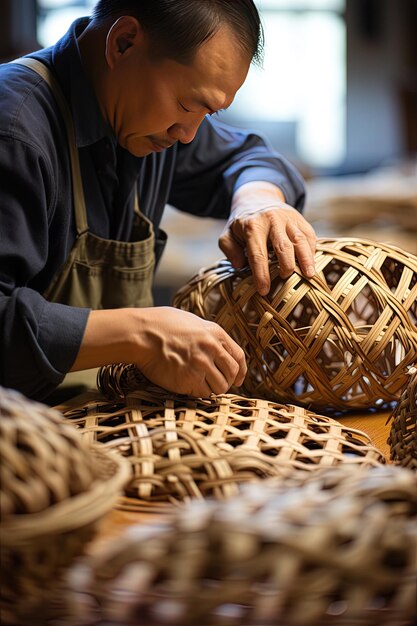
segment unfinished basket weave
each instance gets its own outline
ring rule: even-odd
[[[391,460],[405,467],[412,469],[417,470],[417,366],[409,368],[409,381],[391,417],[392,423],[388,443],[391,449]]]
[[[192,502],[164,524],[132,527],[123,535],[105,545],[98,556],[89,558],[71,571],[69,601],[74,608],[76,625],[107,624],[146,626],[326,626],[400,626],[411,625],[416,613],[417,556],[417,478],[411,471],[398,467],[374,468],[353,473],[345,465],[308,475],[300,473],[291,481],[269,480],[245,490],[239,497],[225,502]]]
[[[0,603],[2,624],[42,623],[49,613],[51,592],[58,583],[61,573],[83,549],[94,533],[97,522],[113,505],[129,474],[129,465],[117,455],[111,454],[101,446],[91,446],[52,409],[26,399],[16,392],[0,388],[1,508],[0,522],[1,538],[1,590]]]
[[[132,463],[133,479],[126,488],[126,497],[118,502],[124,509],[165,511],[170,503],[177,503],[193,498],[213,497],[221,499],[237,494],[243,482],[275,475],[287,476],[297,469],[311,470],[342,463],[357,467],[361,465],[378,465],[384,462],[382,454],[372,446],[367,435],[360,431],[346,428],[331,418],[320,416],[298,407],[278,405],[269,401],[224,394],[205,400],[176,396],[157,388],[130,392],[124,400],[104,402],[101,395],[63,413],[90,441],[98,441],[111,448],[117,448]],[[120,381],[135,380],[134,368],[121,365],[104,368],[100,374],[101,383],[107,382],[111,397],[120,389]]]
[[[320,239],[315,258],[317,273],[311,280],[303,276],[298,269],[286,280],[280,279],[278,261],[270,260],[271,288],[269,295],[263,298],[256,292],[250,269],[234,270],[229,262],[221,261],[215,266],[203,270],[178,292],[173,305],[220,324],[243,348],[247,356],[248,372],[242,390],[249,395],[321,409],[343,410],[374,407],[397,399],[406,382],[406,368],[417,359],[417,258],[393,246],[360,239]]]

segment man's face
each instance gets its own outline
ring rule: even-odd
[[[183,65],[169,59],[152,60],[152,49],[145,44],[134,47],[115,67],[111,73],[104,106],[106,115],[120,145],[136,156],[142,157],[152,152],[158,152],[178,142],[187,143],[192,141],[205,115],[229,107],[246,77],[251,62],[244,55],[234,36],[227,27],[223,27],[209,40],[200,47],[190,65]]]

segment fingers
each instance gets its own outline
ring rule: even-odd
[[[315,272],[315,263],[314,259],[315,247],[315,240],[314,230],[311,234],[308,230],[291,221],[286,224],[286,229],[283,233],[279,226],[275,229],[271,229],[271,241],[280,265],[280,273],[281,277],[286,278],[293,273],[297,261],[303,274],[308,277],[312,277]]]
[[[229,343],[228,349],[229,353],[233,359],[237,362],[238,366],[238,370],[234,380],[233,384],[239,387],[243,384],[247,373],[247,369],[246,358],[244,351],[228,336],[227,336]]]
[[[244,381],[247,371],[245,355],[244,351],[225,333],[226,338],[223,344],[223,351],[219,354],[215,360],[215,364],[229,383],[229,387],[233,385],[240,386]]]
[[[248,263],[252,270],[255,286],[257,290],[261,295],[265,295],[269,292],[270,286],[270,280],[268,260],[268,241],[267,236],[268,226],[267,222],[254,219],[247,220],[238,218],[219,239],[219,246],[235,268],[239,269]]]
[[[252,270],[254,283],[257,290],[260,295],[264,296],[268,294],[270,289],[270,278],[268,258],[267,239],[258,229],[253,229],[253,235],[248,239],[247,246],[247,255],[249,264]]]
[[[243,382],[247,372],[246,361],[244,352],[222,328],[216,324],[211,323],[214,334],[216,338],[216,343],[212,352],[209,347],[203,356],[199,369],[203,378],[203,383],[208,385],[212,393],[218,394],[225,393],[234,385],[239,387]]]
[[[314,252],[311,243],[304,232],[290,224],[288,231],[294,246],[295,255],[298,261],[301,270],[304,275],[311,278],[315,273],[315,269]]]
[[[205,378],[196,385],[191,388],[186,392],[187,394],[197,398],[209,398],[213,392],[215,393]]]
[[[218,369],[212,368],[206,373],[205,381],[210,390],[210,393],[218,394],[222,394],[227,392],[231,386],[229,383]]]
[[[283,279],[289,277],[295,269],[295,252],[293,243],[288,236],[286,232],[272,230],[271,235],[271,242],[279,263],[280,275]]]
[[[227,350],[227,346],[222,346],[213,360],[208,354],[202,359],[195,371],[195,379],[192,384],[191,395],[199,397],[208,397],[211,393],[218,394],[222,394],[227,392],[233,385],[239,386],[243,383],[247,370],[243,351],[239,349],[239,353],[237,357],[232,356]]]
[[[229,230],[226,230],[219,239],[219,246],[222,251],[225,255],[228,260],[230,261],[234,268],[239,269],[243,268],[246,264],[246,258],[245,254],[244,245],[243,245],[235,239]]]

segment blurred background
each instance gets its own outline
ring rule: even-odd
[[[257,0],[265,31],[265,58],[262,68],[253,67],[246,82],[229,110],[220,115],[229,123],[261,131],[275,147],[298,167],[307,180],[308,196],[305,214],[321,236],[353,236],[391,242],[417,255],[417,0]],[[0,0],[0,58],[5,61],[39,47],[52,45],[78,16],[90,14],[94,0]],[[156,303],[168,303],[174,291],[198,269],[220,258],[217,239],[224,225],[216,221],[185,216],[168,206],[163,225],[170,236],[167,250],[158,270],[156,284]]]

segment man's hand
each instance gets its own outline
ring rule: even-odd
[[[202,319],[191,313],[170,307],[159,307],[139,310],[141,322],[137,329],[138,349],[133,361],[149,380],[169,390],[198,397],[206,397],[213,393],[225,393],[233,385],[241,386],[246,374],[246,366],[244,352],[219,325]]]
[[[304,274],[309,278],[315,274],[314,259],[316,236],[312,227],[297,210],[286,204],[283,194],[276,186],[266,182],[253,182],[242,185],[233,196],[231,215],[219,240],[219,246],[235,268],[242,268],[248,262],[252,270],[256,287],[260,295],[266,295],[270,289],[270,279],[268,265],[268,248],[273,248],[280,266],[280,274],[284,279],[294,272],[296,260]]]

